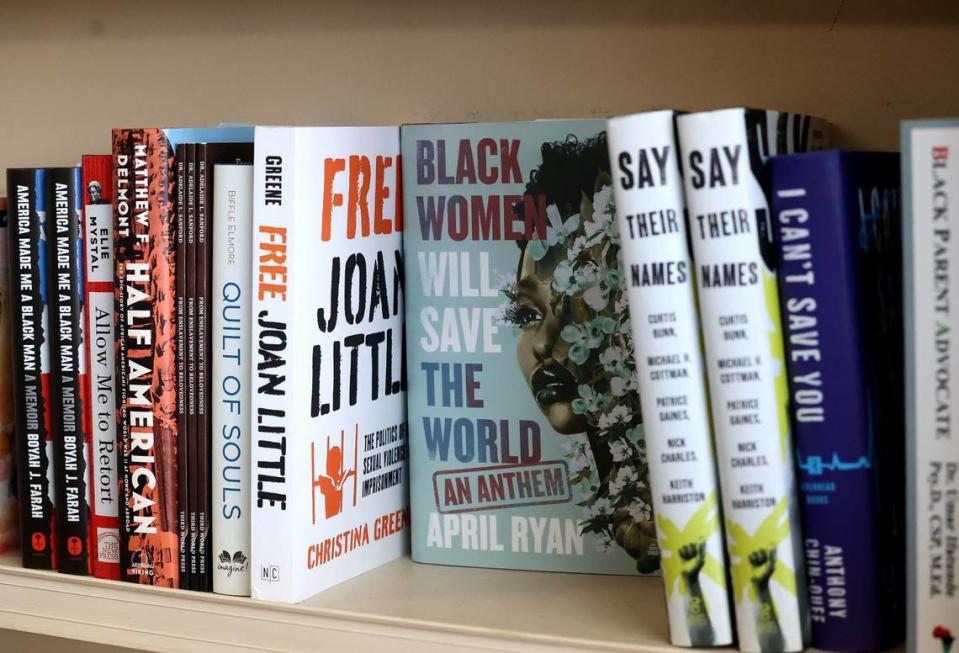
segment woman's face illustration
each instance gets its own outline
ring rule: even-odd
[[[560,331],[568,324],[587,319],[585,306],[580,299],[566,299],[552,290],[553,266],[544,265],[545,261],[537,262],[524,250],[516,287],[516,297],[508,311],[508,320],[520,327],[520,335],[517,345],[517,356],[522,372],[539,407],[553,428],[561,434],[573,434],[585,432],[588,426],[585,416],[573,412],[572,402],[577,396],[579,382],[568,358],[570,344],[560,337]]]

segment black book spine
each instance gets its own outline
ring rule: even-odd
[[[210,378],[210,320],[212,260],[211,246],[212,212],[209,178],[213,171],[208,159],[206,144],[197,144],[197,257],[196,261],[197,317],[197,436],[198,524],[198,542],[196,550],[199,558],[197,567],[199,588],[204,591],[212,591],[212,576],[209,563],[211,554],[210,524],[211,520],[211,479],[209,387]]]
[[[46,187],[48,212],[47,219],[47,285],[50,308],[51,402],[56,486],[58,535],[57,546],[58,567],[61,572],[86,576],[92,572],[90,555],[89,528],[90,508],[85,426],[84,414],[87,410],[83,389],[86,382],[87,365],[84,359],[84,294],[83,249],[81,239],[81,168],[49,169]]]
[[[190,589],[199,590],[197,545],[198,541],[198,513],[199,479],[197,473],[197,375],[196,280],[195,270],[196,256],[196,144],[187,144],[187,180],[186,203],[187,229],[186,256],[187,334],[186,338],[187,354],[187,380],[188,396],[187,400],[189,445],[189,505],[187,514],[189,530],[188,546],[190,558]]]
[[[23,565],[29,568],[54,569],[56,565],[54,530],[55,513],[48,470],[51,463],[49,443],[49,393],[44,391],[44,373],[48,374],[49,352],[44,326],[45,305],[43,292],[45,288],[44,267],[45,258],[43,224],[45,171],[38,169],[8,170],[7,177],[11,231],[9,240],[12,302],[11,338],[14,367],[13,381],[15,396],[16,446]]]
[[[187,288],[186,273],[187,263],[186,240],[186,202],[187,146],[180,143],[175,151],[176,191],[176,219],[177,225],[176,248],[176,299],[177,335],[176,377],[177,381],[178,467],[178,533],[181,553],[179,587],[184,590],[190,588],[190,561],[188,513],[189,509],[189,436],[187,402],[186,362],[187,357],[186,342],[186,304]]]

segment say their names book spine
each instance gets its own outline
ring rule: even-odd
[[[956,426],[959,397],[955,391],[956,332],[959,326],[954,290],[959,286],[959,253],[954,225],[959,183],[959,119],[904,121],[901,126],[903,203],[907,456],[906,472],[907,502],[907,643],[909,653],[951,653],[959,632],[959,593],[956,586],[959,532],[959,431]]]
[[[81,232],[81,168],[53,168],[47,171],[48,251],[46,270],[51,314],[50,346],[51,356],[51,400],[57,492],[58,538],[58,569],[64,573],[87,575],[92,573],[92,558],[90,530],[89,444],[89,381],[86,357],[84,319],[84,265]]]
[[[121,525],[123,578],[127,581],[177,588],[179,584],[179,552],[177,478],[176,316],[175,312],[176,228],[173,204],[174,156],[171,144],[161,129],[117,129],[113,130],[115,243],[115,311],[117,328],[118,436],[122,444],[122,477],[124,496]]]
[[[771,155],[818,148],[824,137],[825,123],[807,116],[740,108],[682,115],[677,120],[701,317],[731,574],[739,644],[742,651],[770,653],[801,650],[809,632],[797,501],[788,413],[788,392],[776,275],[776,257],[767,191],[766,159]]]
[[[253,354],[251,386],[254,432],[252,436],[252,597],[293,603],[402,555],[407,551],[409,515],[407,496],[405,389],[403,379],[403,264],[398,127],[255,128],[252,300]]]
[[[675,131],[675,111],[657,111],[609,119],[608,136],[616,208],[634,342],[653,501],[666,590],[671,642],[680,646],[718,646],[732,644],[733,636],[725,567],[719,493],[696,300]]]
[[[20,545],[19,508],[17,488],[15,441],[16,433],[13,382],[14,365],[11,353],[11,319],[12,312],[10,254],[11,231],[15,230],[9,219],[6,198],[0,198],[0,553],[14,550]]]
[[[253,165],[217,164],[214,168],[212,252],[212,368],[211,399],[213,508],[212,512],[213,592],[247,597],[250,593],[250,449],[251,442],[250,397],[251,367],[250,362],[251,296]]]
[[[16,448],[23,566],[29,568],[56,569],[54,456],[51,433],[50,350],[48,324],[46,265],[46,171],[42,169],[9,169],[7,173],[10,221],[15,226],[10,239],[12,320],[12,349],[14,365],[14,387],[16,422]]]
[[[899,193],[899,155],[831,150],[773,157],[770,163],[772,205],[779,255],[779,280],[785,332],[793,430],[799,477],[806,569],[813,647],[836,651],[878,651],[900,642],[904,631],[904,479],[901,470],[905,446]]]
[[[120,579],[119,509],[122,500],[118,474],[118,456],[116,418],[116,391],[114,301],[113,277],[115,272],[113,243],[112,180],[112,157],[108,155],[87,155],[82,158],[82,190],[85,194],[82,224],[85,262],[84,299],[86,326],[86,352],[89,369],[90,391],[88,396],[90,445],[91,496],[90,536],[93,543],[92,566],[94,576],[109,579]]]

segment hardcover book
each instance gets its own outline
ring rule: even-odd
[[[671,640],[674,645],[689,646],[729,645],[733,635],[727,585],[717,477],[698,316],[675,131],[675,111],[656,111],[608,120],[608,135],[616,207],[644,425],[652,495],[666,591]]]
[[[767,156],[820,148],[825,138],[825,122],[805,116],[741,108],[683,115],[678,118],[678,132],[703,333],[708,378],[739,644],[741,650],[769,652],[800,651],[809,634],[797,499],[788,413],[788,392],[776,276],[776,258],[767,192]]]
[[[16,470],[15,441],[16,437],[13,380],[14,365],[11,353],[11,320],[12,308],[10,264],[10,251],[11,227],[6,198],[0,198],[0,553],[15,550],[20,544],[19,519],[19,509],[16,482]]]
[[[253,423],[251,471],[252,597],[293,603],[404,554],[408,541],[406,401],[403,373],[403,263],[399,136],[397,127],[256,128],[255,141],[253,227],[251,413]]]
[[[48,308],[46,225],[46,171],[42,169],[9,169],[7,173],[7,186],[10,197],[10,220],[15,229],[9,240],[11,266],[12,345],[16,430],[16,453],[23,567],[55,570],[57,564],[54,463],[51,410],[49,321]]]
[[[959,194],[959,119],[903,122],[901,127],[903,204],[907,461],[906,469],[907,505],[907,640],[909,653],[950,653],[959,632],[959,595],[956,588],[959,530],[959,435],[955,423],[959,400],[952,390],[956,341],[954,334],[959,327],[954,291],[959,281],[955,232],[952,226],[954,200]]]
[[[176,286],[173,146],[161,129],[113,129],[115,300],[118,438],[122,445],[120,470],[124,493],[121,515],[121,566],[125,581],[172,587],[179,587],[179,537],[177,481]]]
[[[50,301],[51,405],[57,497],[58,535],[58,567],[61,572],[82,575],[92,574],[92,541],[90,537],[90,474],[88,464],[91,440],[89,428],[89,389],[84,322],[84,264],[81,222],[82,193],[80,167],[48,169],[47,173],[48,239],[47,266],[45,270]]]
[[[770,164],[772,207],[778,247],[780,287],[790,388],[790,406],[799,477],[806,571],[813,646],[830,651],[878,651],[898,643],[904,634],[904,479],[902,463],[905,451],[899,168],[898,154],[830,151],[772,157]]]
[[[211,429],[213,438],[212,457],[212,509],[213,592],[246,597],[250,594],[250,379],[251,297],[253,170],[251,165],[218,164],[213,167],[212,278],[212,338]]]
[[[87,396],[90,466],[91,504],[90,529],[93,575],[100,578],[120,579],[119,509],[122,495],[119,482],[116,419],[116,382],[114,328],[114,272],[112,193],[112,159],[110,155],[89,155],[82,158],[83,189],[85,196],[82,223],[85,261],[84,302],[86,313],[86,354],[89,368],[90,388]]]
[[[420,562],[487,567],[624,574],[653,573],[660,569],[646,449],[617,225],[604,120],[576,120],[509,123],[404,126],[402,134],[405,222],[409,399],[413,559]]]

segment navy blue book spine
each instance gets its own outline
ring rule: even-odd
[[[904,579],[903,486],[901,463],[904,458],[904,416],[899,189],[899,159],[898,154],[832,151],[774,157],[770,166],[774,220],[781,274],[779,278],[790,390],[790,407],[799,471],[808,588],[814,647],[837,651],[879,651],[897,643],[903,637]]]

